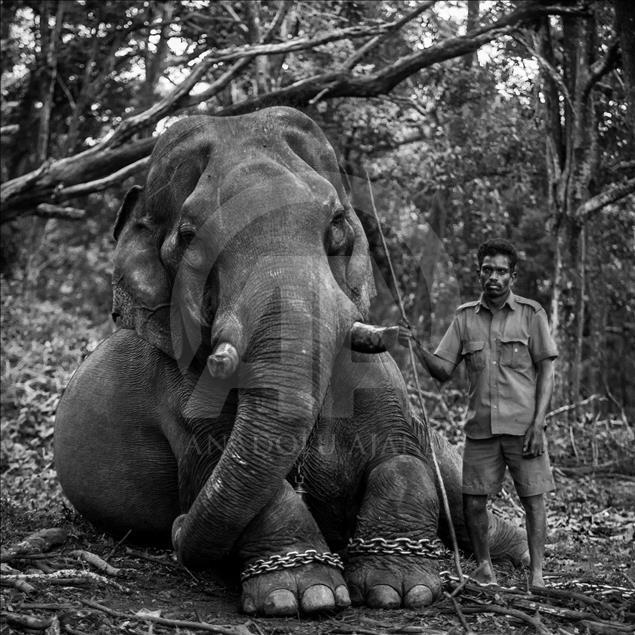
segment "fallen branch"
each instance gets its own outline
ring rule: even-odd
[[[62,569],[50,574],[39,573],[2,575],[0,578],[1,583],[7,583],[11,584],[17,581],[30,582],[42,582],[48,584],[53,584],[71,586],[83,586],[95,582],[112,586],[121,591],[127,592],[127,589],[115,582],[98,574],[87,571],[80,571],[73,569]]]
[[[454,594],[450,595],[450,594],[444,591],[443,595],[450,600],[453,606],[459,620],[462,626],[465,631],[466,635],[472,635],[474,632],[469,626],[462,611],[460,606],[455,597]]]
[[[633,466],[632,461],[628,459],[625,459],[621,461],[611,461],[596,465],[588,465],[567,467],[563,466],[557,466],[557,469],[567,476],[574,476],[588,474],[595,474],[602,473],[615,474],[623,471],[624,476],[632,476],[633,474],[628,475],[628,471],[633,472]]]
[[[107,574],[107,575],[116,576],[120,573],[119,569],[114,567],[95,554],[84,550],[75,550],[70,552],[70,555],[80,559],[90,564],[99,570]]]
[[[153,556],[126,546],[125,552],[129,555],[149,561],[155,563],[159,564],[172,569],[181,569],[180,565],[175,562],[169,561],[164,559],[157,556]]]
[[[0,562],[9,562],[23,555],[37,553],[50,550],[53,547],[64,543],[68,538],[68,531],[60,528],[51,528],[37,531],[18,543],[0,551]]]
[[[8,624],[12,626],[36,630],[44,630],[51,626],[52,618],[41,618],[9,611],[2,611],[0,615]]]
[[[545,415],[545,419],[548,419],[560,414],[573,410],[581,406],[586,405],[596,400],[606,400],[606,397],[602,397],[602,395],[594,394],[589,397],[579,402],[562,406],[551,411]]]
[[[601,622],[589,620],[584,620],[580,623],[587,628],[590,632],[599,635],[614,635],[617,633],[628,633],[632,635],[633,631],[633,627],[629,625],[613,622]]]
[[[244,625],[232,626],[225,626],[215,625],[208,623],[164,618],[149,614],[133,614],[115,610],[90,600],[80,600],[84,605],[103,612],[114,617],[118,617],[128,620],[147,621],[168,626],[201,630],[214,633],[218,633],[222,635],[252,635]]]
[[[533,617],[521,611],[516,609],[489,604],[480,606],[478,605],[469,605],[462,608],[463,612],[470,614],[486,612],[492,612],[517,618],[529,624],[535,628],[537,632],[543,635],[550,635],[550,631],[545,628],[539,618]]]
[[[111,559],[116,551],[125,541],[130,535],[133,529],[129,529],[123,536],[113,547],[106,557],[105,560],[107,561]]]
[[[85,210],[72,207],[58,205],[47,203],[40,203],[36,208],[35,215],[40,217],[49,218],[58,218],[74,220],[80,220],[85,218],[86,214]]]
[[[37,589],[33,586],[23,580],[16,578],[6,579],[9,577],[4,574],[0,578],[0,584],[4,586],[10,586],[23,593],[28,594],[32,593]]]

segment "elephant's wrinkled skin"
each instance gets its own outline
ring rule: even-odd
[[[174,124],[157,142],[144,192],[135,187],[126,198],[116,222],[113,316],[122,328],[100,345],[77,371],[60,402],[55,429],[56,468],[64,491],[75,507],[95,524],[114,532],[133,531],[139,539],[170,536],[180,560],[190,566],[204,566],[228,559],[243,568],[262,558],[313,549],[320,553],[345,549],[349,538],[435,538],[439,505],[428,453],[414,437],[402,375],[389,355],[352,352],[351,324],[366,319],[373,285],[366,238],[343,189],[334,153],[317,125],[293,109],[273,108],[234,118],[191,117]],[[312,612],[359,603],[380,607],[419,606],[432,602],[441,588],[432,561],[414,554],[358,553],[348,555],[344,572],[319,559],[290,568],[259,572],[243,582],[242,610],[273,615]],[[461,544],[469,547],[461,520],[460,465],[454,450],[435,439]],[[525,548],[520,532],[501,522],[492,520],[493,549],[518,559]],[[299,473],[304,480],[304,498],[290,484]]]

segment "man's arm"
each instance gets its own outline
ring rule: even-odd
[[[399,341],[403,346],[408,347],[410,341],[413,345],[413,349],[420,362],[434,378],[441,382],[447,382],[451,377],[456,365],[443,359],[424,348],[414,336],[408,327],[400,326],[399,335]]]
[[[553,358],[547,358],[542,360],[536,365],[537,371],[535,405],[533,419],[524,437],[523,452],[526,456],[531,457],[540,455],[544,452],[543,433],[545,426],[545,418],[554,387]]]

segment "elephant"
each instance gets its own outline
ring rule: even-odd
[[[436,451],[460,548],[470,550],[461,510],[460,455],[439,435],[418,432],[401,372],[388,351],[395,331],[369,324],[370,302],[375,289],[367,239],[348,195],[335,152],[320,127],[307,115],[289,107],[273,107],[233,117],[189,116],[176,121],[161,134],[152,153],[144,187],[133,186],[122,203],[114,226],[113,315],[117,328],[79,366],[61,398],[55,421],[55,465],[62,490],[75,508],[92,523],[118,536],[128,531],[139,541],[170,540],[180,562],[189,567],[231,567],[242,579],[241,609],[246,613],[273,616],[317,613],[357,605],[388,608],[427,606],[438,597],[442,586],[435,562],[438,536],[448,542],[448,520],[441,506],[430,453]],[[490,516],[492,553],[520,562],[526,555],[526,541],[512,523]]]

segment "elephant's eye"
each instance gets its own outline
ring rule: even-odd
[[[335,215],[331,221],[329,229],[327,242],[329,252],[331,253],[339,251],[346,245],[348,236],[348,225],[345,214],[342,210]]]
[[[178,229],[178,233],[181,240],[188,244],[189,244],[196,234],[196,230],[194,226],[188,223],[183,223],[185,224],[180,225]]]

